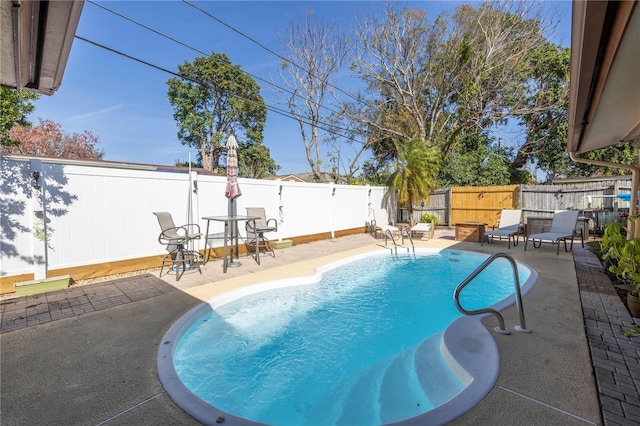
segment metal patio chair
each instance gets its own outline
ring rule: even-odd
[[[158,239],[159,243],[166,246],[169,253],[162,258],[162,264],[160,274],[161,277],[165,265],[170,265],[170,270],[175,270],[177,282],[185,271],[197,266],[201,275],[202,273],[200,265],[199,253],[195,250],[189,250],[189,244],[194,240],[200,239],[202,235],[198,224],[187,224],[180,226],[176,226],[170,213],[166,212],[153,212],[157,217],[161,230]]]
[[[270,240],[265,235],[265,233],[278,231],[277,220],[273,218],[267,219],[265,209],[262,207],[246,207],[247,216],[259,217],[255,221],[255,229],[253,221],[247,221],[245,225],[247,236],[247,246],[252,247],[256,250],[264,249],[265,254],[268,250],[275,258],[275,253],[274,246]]]

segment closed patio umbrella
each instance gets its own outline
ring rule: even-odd
[[[237,179],[238,175],[238,164],[237,151],[238,145],[235,137],[232,133],[227,140],[227,166],[226,170],[227,178],[227,182],[225,191],[225,195],[228,199],[228,216],[237,216],[236,198],[242,195]],[[233,261],[234,257],[234,247],[236,247],[235,257],[238,257],[237,247],[238,237],[238,221],[232,221],[231,224],[230,235],[232,244],[231,245],[231,258],[229,266],[236,266],[240,264]]]
[[[229,200],[229,207],[228,214],[234,217],[237,213],[235,203],[235,199],[241,195],[242,195],[237,179],[238,175],[238,164],[237,151],[238,145],[235,137],[232,133],[227,140],[227,167],[226,171],[227,177],[227,181],[225,195]]]

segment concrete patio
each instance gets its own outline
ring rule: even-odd
[[[1,384],[0,419],[3,425],[62,424],[66,425],[119,424],[169,425],[198,423],[173,403],[158,380],[156,370],[156,355],[165,332],[184,313],[202,301],[239,286],[275,279],[309,274],[319,265],[364,251],[380,249],[378,241],[366,233],[277,250],[276,257],[264,256],[259,266],[250,258],[241,258],[242,265],[223,274],[220,260],[210,261],[201,273],[189,271],[177,283],[173,275],[157,276],[150,274],[79,286],[43,295],[5,298],[0,301]],[[630,425],[640,423],[640,338],[624,338],[618,331],[634,324],[602,270],[599,261],[588,249],[576,244],[573,253],[556,252],[549,246],[524,252],[522,244],[508,251],[514,258],[535,268],[540,274],[538,283],[524,298],[524,309],[530,334],[493,335],[500,352],[500,375],[494,387],[478,405],[451,423],[457,425],[493,424],[497,425],[582,424]],[[507,251],[506,242],[487,245],[453,241],[451,230],[444,230],[428,241],[416,240],[416,246],[441,248],[452,247],[490,253]],[[509,329],[519,323],[514,306],[502,311]],[[484,318],[483,322],[490,331],[496,324],[495,318]]]

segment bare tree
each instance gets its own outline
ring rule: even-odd
[[[440,146],[444,154],[459,139],[461,133],[478,132],[502,124],[510,117],[519,117],[553,107],[552,103],[532,105],[531,94],[539,88],[531,85],[532,66],[530,53],[546,42],[542,34],[549,28],[542,28],[543,18],[532,2],[495,2],[482,4],[475,8],[467,4],[458,7],[453,15],[444,13],[431,22],[427,20],[427,10],[405,8],[397,12],[394,5],[388,5],[384,16],[364,16],[357,25],[357,48],[352,58],[352,70],[367,83],[367,90],[362,94],[361,102],[367,102],[368,108],[351,109],[360,113],[357,119],[368,122],[378,150],[390,158],[397,156],[397,144],[390,141],[409,140],[415,136],[427,141],[432,146]]]
[[[286,97],[283,101],[297,121],[306,152],[307,160],[316,179],[321,177],[322,154],[320,144],[320,131],[331,112],[325,114],[323,110],[329,102],[329,97],[336,90],[330,81],[342,67],[347,54],[348,43],[336,23],[316,23],[313,18],[313,12],[309,11],[302,19],[294,20],[283,34],[277,35],[284,47],[284,57],[289,58],[292,62],[283,62],[279,76],[290,91],[278,94]]]

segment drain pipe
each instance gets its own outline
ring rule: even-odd
[[[632,184],[630,198],[630,216],[638,214],[637,204],[638,198],[638,178],[640,175],[640,168],[636,166],[626,164],[587,159],[578,157],[575,152],[570,151],[569,156],[572,161],[582,163],[608,167],[621,168],[629,170],[632,172]],[[636,229],[634,221],[627,219],[627,227],[631,232],[628,233],[627,238],[636,237],[639,229]]]

